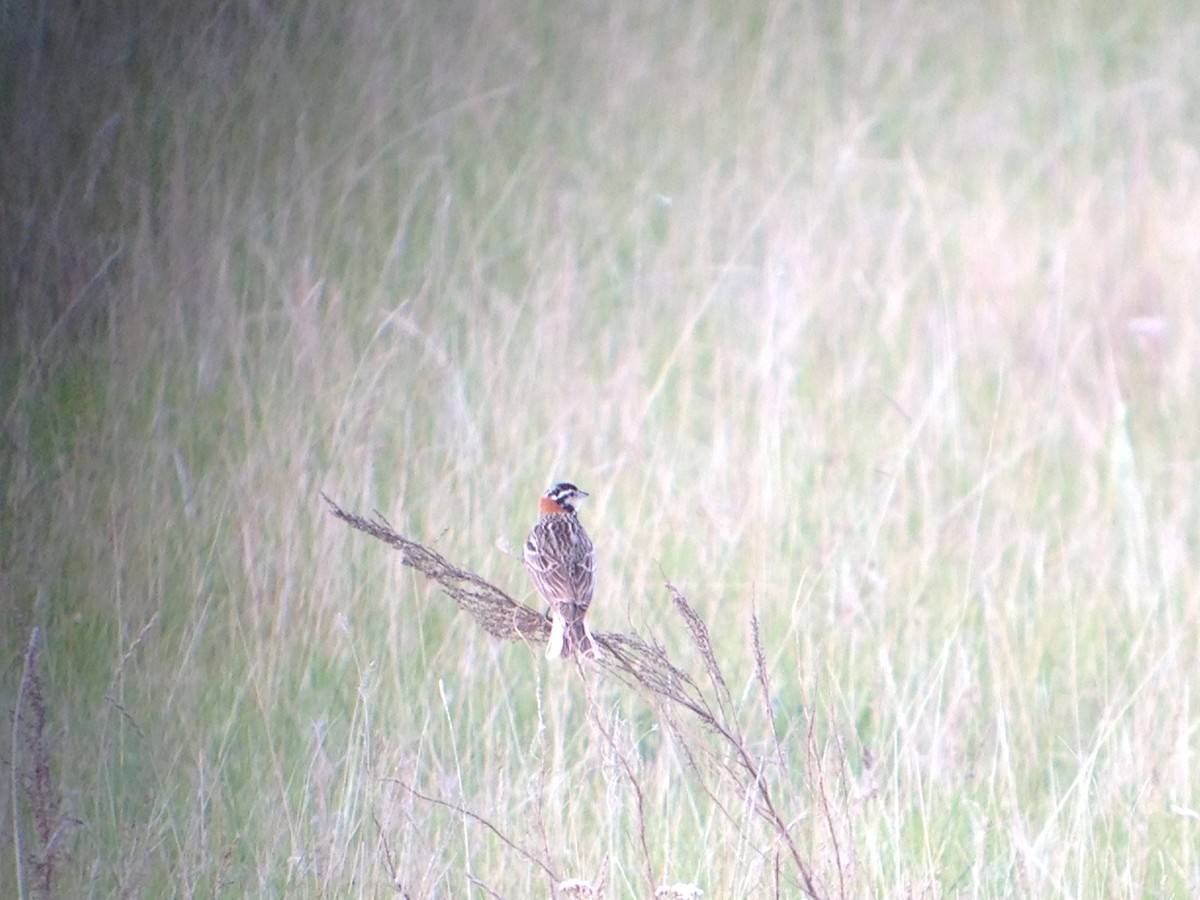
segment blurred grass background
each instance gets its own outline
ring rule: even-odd
[[[725,3],[225,2],[43,3],[0,6],[0,424],[0,593],[5,711],[16,710],[33,628],[46,718],[4,716],[0,894],[51,886],[58,896],[562,896],[549,877],[476,822],[411,796],[398,781],[479,812],[566,877],[607,877],[610,896],[649,896],[654,883],[695,883],[710,897],[773,896],[777,847],[742,797],[710,793],[643,701],[544,661],[535,647],[495,645],[386,551],[328,518],[318,492],[369,512],[526,599],[531,591],[517,552],[547,484],[569,478],[593,494],[582,514],[601,555],[594,628],[646,633],[695,666],[661,583],[669,577],[706,618],[749,729],[768,739],[756,696],[746,622],[758,610],[788,771],[773,772],[802,850],[829,896],[1191,896],[1200,891],[1198,655],[1198,265],[1200,261],[1200,23],[1188,4]],[[630,774],[613,759],[625,746],[647,804],[643,853]]]

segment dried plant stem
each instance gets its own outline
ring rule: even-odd
[[[783,747],[775,721],[774,711],[771,699],[771,690],[764,652],[762,646],[759,622],[756,611],[751,611],[751,628],[752,644],[755,663],[755,676],[761,689],[765,717],[770,726],[776,755],[781,771],[786,769]]]
[[[588,696],[588,708],[594,724],[606,741],[619,763],[633,790],[636,808],[639,841],[645,866],[645,875],[649,890],[647,896],[655,897],[657,890],[646,833],[646,819],[644,794],[628,755],[618,745],[615,735],[606,727],[588,681],[584,672],[585,683]]]
[[[25,896],[19,801],[20,795],[19,785],[20,779],[19,751],[20,719],[25,694],[32,676],[36,659],[37,644],[40,636],[40,629],[35,627],[31,633],[13,716],[13,726],[10,771],[11,775],[12,823],[18,898],[24,900]]]
[[[546,860],[540,859],[537,855],[518,844],[506,835],[493,823],[479,814],[460,804],[422,793],[415,788],[397,779],[384,779],[400,786],[422,801],[445,808],[465,819],[470,819],[482,825],[489,830],[502,842],[530,862],[542,869],[550,879],[552,885],[557,884],[560,879]]]

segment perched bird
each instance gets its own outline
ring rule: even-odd
[[[593,598],[595,566],[594,546],[578,518],[574,504],[588,495],[571,483],[558,483],[545,492],[539,503],[539,519],[526,540],[524,551],[524,561],[538,592],[550,607],[552,630],[546,652],[547,659],[555,659],[578,651],[589,657],[595,655],[595,644],[585,623],[585,616]]]

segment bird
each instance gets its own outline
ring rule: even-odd
[[[552,627],[546,653],[547,659],[556,659],[579,652],[590,658],[595,656],[595,644],[584,619],[593,598],[595,573],[595,553],[593,543],[579,520],[574,504],[589,495],[569,482],[560,482],[549,488],[539,499],[539,518],[525,541],[523,558],[538,593],[549,604]]]

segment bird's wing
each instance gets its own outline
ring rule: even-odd
[[[589,607],[593,597],[595,573],[595,553],[593,543],[581,532],[582,540],[577,542],[575,548],[577,552],[573,556],[570,565],[569,579],[571,586],[571,594],[576,604],[584,611]]]
[[[593,545],[583,530],[564,520],[550,518],[533,529],[525,544],[524,560],[539,592],[550,604],[570,603],[586,610],[593,596],[595,562]]]

